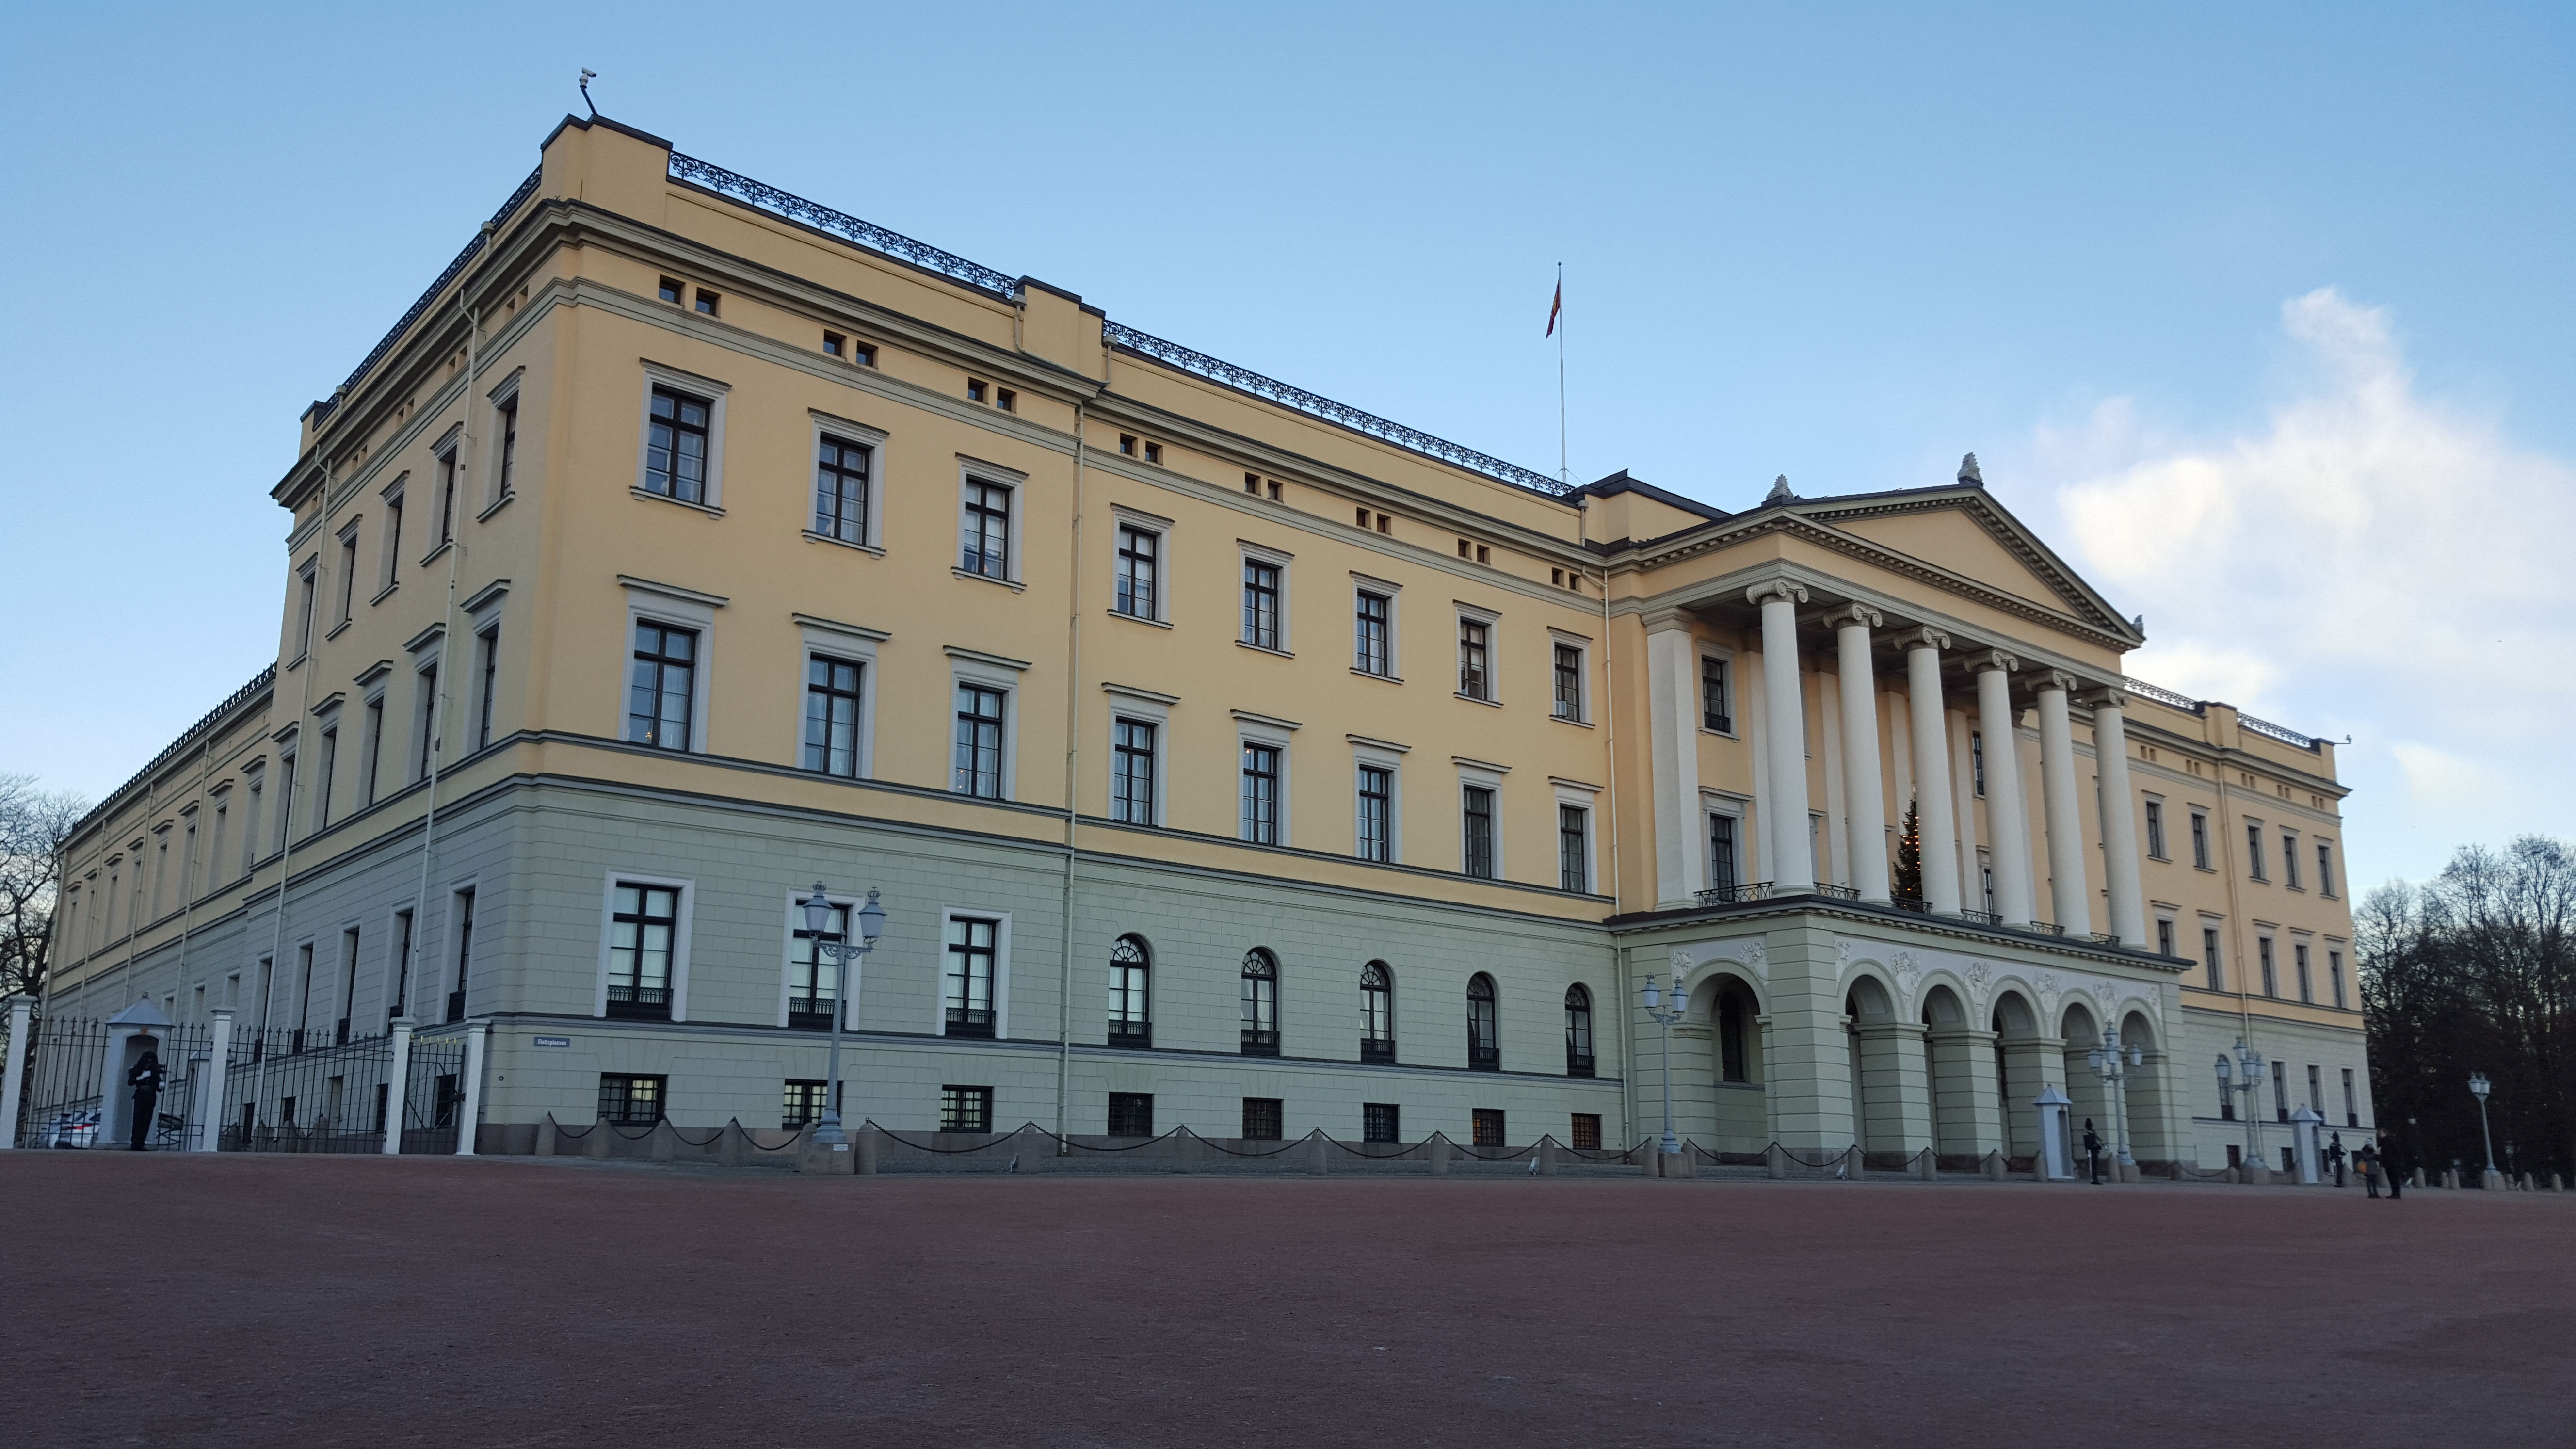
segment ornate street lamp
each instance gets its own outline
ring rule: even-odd
[[[2491,1089],[2491,1082],[2481,1073],[2473,1073],[2469,1082],[2469,1088],[2477,1100],[2481,1116],[2481,1125],[2486,1157],[2485,1172],[2490,1180],[2499,1172],[2495,1163],[2491,1131],[2488,1124],[2487,1102]]]
[[[1675,1130],[1673,1113],[1670,1046],[1672,1026],[1684,1018],[1687,1002],[1682,990],[1682,971],[1677,967],[1673,973],[1670,1010],[1664,1009],[1662,992],[1656,977],[1649,974],[1643,988],[1643,1005],[1649,1016],[1663,1026],[1663,1131],[1660,1144],[1660,1152],[1675,1156],[1682,1150]]]
[[[801,905],[819,962],[825,950],[831,952],[836,968],[831,1034],[825,1097],[814,1141],[827,1145],[846,1144],[839,1104],[841,1038],[849,973],[846,965],[852,957],[862,958],[873,950],[882,933],[886,916],[878,904],[879,891],[869,888],[864,906],[855,914],[860,936],[858,944],[825,940],[834,907],[828,897],[825,884],[818,880]]]
[[[2115,1162],[2123,1167],[2135,1167],[2128,1140],[2125,1089],[2130,1069],[2143,1068],[2143,1048],[2133,1044],[2127,1048],[2124,1068],[2122,1049],[2111,1027],[2102,1030],[2102,1046],[2088,1050],[2088,1061],[2108,1091],[2112,1104],[2116,1144]],[[2220,1058],[2222,1084],[2225,1079],[2225,1060]]]
[[[2260,1162],[2259,1129],[2254,1116],[2254,1093],[2262,1083],[2264,1072],[2264,1059],[2260,1053],[2249,1049],[2244,1037],[2235,1040],[2236,1061],[2232,1068],[2229,1056],[2223,1053],[2217,1058],[2216,1071],[2222,1102],[2233,1092],[2245,1093],[2241,1114],[2246,1122],[2247,1137],[2246,1158],[2249,1165]]]

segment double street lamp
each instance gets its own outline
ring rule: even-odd
[[[1682,972],[1677,967],[1673,974],[1670,1009],[1665,1009],[1663,994],[1657,978],[1650,973],[1643,986],[1643,1005],[1649,1016],[1663,1026],[1663,1131],[1659,1150],[1665,1155],[1676,1155],[1682,1150],[1674,1127],[1670,1047],[1672,1026],[1684,1019],[1688,1000],[1682,991]]]
[[[2491,1130],[2488,1123],[2487,1102],[2491,1089],[2491,1083],[2483,1073],[2473,1073],[2469,1081],[2469,1087],[2479,1106],[2486,1157],[2485,1171],[2488,1181],[2492,1182],[2498,1172],[2494,1159]]]
[[[2135,1166],[2128,1141],[2125,1089],[2129,1069],[2143,1068],[2143,1049],[2134,1043],[2127,1048],[2124,1066],[2122,1049],[2111,1027],[2102,1028],[2102,1045],[2088,1051],[2088,1060],[2107,1090],[2115,1126],[2116,1149],[2115,1162],[2124,1168]],[[2225,1072],[2225,1059],[2221,1058],[2222,1080]]]
[[[835,965],[830,1049],[824,1100],[814,1140],[820,1144],[837,1145],[846,1143],[839,1106],[841,1038],[846,999],[847,963],[872,951],[882,933],[886,916],[878,904],[879,892],[871,887],[862,908],[855,913],[859,939],[855,947],[845,940],[827,940],[835,907],[828,897],[825,884],[818,880],[801,905],[819,966],[828,950]]]
[[[2245,1039],[2241,1037],[2235,1040],[2236,1061],[2232,1072],[2230,1057],[2224,1053],[2217,1057],[2216,1073],[2222,1104],[2227,1101],[2231,1092],[2243,1092],[2245,1096],[2242,1113],[2247,1131],[2246,1161],[2249,1165],[2260,1163],[2259,1128],[2255,1119],[2254,1094],[2263,1081],[2265,1062],[2261,1052],[2249,1049]]]

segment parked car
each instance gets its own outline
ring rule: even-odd
[[[101,1114],[96,1108],[87,1111],[59,1113],[47,1122],[43,1130],[43,1145],[49,1148],[88,1148],[95,1144],[101,1121]]]

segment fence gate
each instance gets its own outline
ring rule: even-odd
[[[400,1146],[401,1153],[453,1153],[457,1146],[463,1095],[461,1082],[466,1045],[461,1037],[423,1039],[416,1036],[411,1043],[405,1100],[404,1126]]]
[[[17,1148],[125,1147],[132,1138],[116,1130],[125,1099],[127,1062],[109,1063],[119,1033],[106,1020],[45,1016],[30,1021],[18,1120],[6,1125]],[[125,1051],[131,1057],[147,1046],[157,1054],[165,1073],[146,1141],[151,1150],[181,1150],[195,1144],[202,1127],[200,1095],[206,1083],[198,1074],[208,1058],[212,1033],[205,1025],[164,1025],[126,1030]]]

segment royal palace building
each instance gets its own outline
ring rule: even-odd
[[[894,1129],[1401,1139],[1626,1146],[1662,1132],[1667,1045],[1645,986],[1682,1003],[1668,1051],[1677,1132],[1711,1152],[2035,1157],[2047,1100],[2125,1134],[2142,1163],[2278,1159],[2301,1106],[2348,1133],[2372,1127],[2331,744],[2124,677],[2143,633],[1997,502],[1969,458],[1954,481],[1721,510],[1620,474],[1574,488],[1120,325],[1067,290],[1001,274],[677,152],[599,117],[559,126],[530,177],[349,379],[302,415],[298,453],[270,495],[288,515],[278,659],[97,808],[69,843],[47,1016],[132,1008],[314,1042],[480,1031],[476,1141],[502,1149],[543,1118],[792,1128],[816,1114],[833,1012],[845,1011],[844,1112]],[[2242,1038],[2276,1065],[2258,1093],[2222,1093],[2212,1063]],[[882,941],[844,971],[831,948],[869,890],[887,915]],[[819,943],[799,905],[820,880],[836,907]],[[2108,1032],[2128,1079],[2107,1085],[2091,1062]]]

